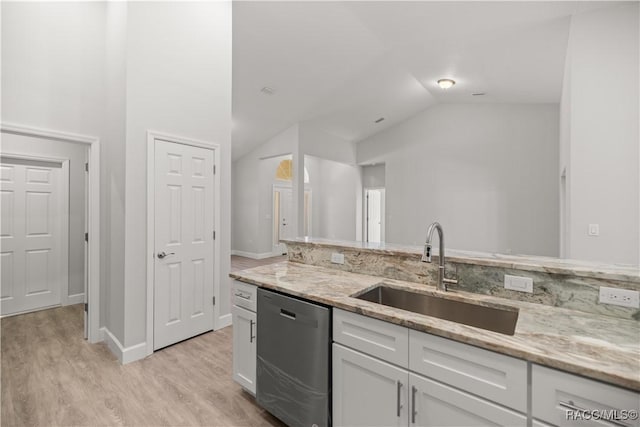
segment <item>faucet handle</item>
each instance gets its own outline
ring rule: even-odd
[[[448,290],[448,285],[454,285],[458,284],[458,280],[456,279],[443,278],[444,291]]]

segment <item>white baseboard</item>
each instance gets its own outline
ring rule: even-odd
[[[76,294],[70,295],[67,297],[67,301],[66,305],[79,304],[84,303],[84,293],[80,293]]]
[[[141,359],[147,356],[146,342],[125,348],[115,336],[106,328],[102,328],[104,336],[104,340],[110,350],[118,359],[122,365]]]
[[[230,312],[229,314],[223,315],[218,318],[218,321],[216,326],[216,330],[217,330],[230,326],[232,323],[232,315]]]
[[[258,260],[283,255],[280,253],[269,252],[263,253],[258,253],[235,250],[232,250],[230,254],[244,257]]]

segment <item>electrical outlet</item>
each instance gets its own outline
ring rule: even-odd
[[[504,288],[508,289],[522,292],[533,293],[533,279],[531,278],[518,276],[506,275],[504,277]]]
[[[344,254],[338,253],[332,253],[331,256],[331,262],[335,264],[344,264]]]
[[[635,308],[640,308],[640,292],[631,290],[607,287],[600,287],[599,298],[599,302],[603,304],[609,304]]]

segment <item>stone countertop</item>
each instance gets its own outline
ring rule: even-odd
[[[442,292],[432,286],[346,272],[287,261],[230,273],[230,277],[266,288],[397,324],[413,329],[452,339],[547,366],[640,391],[640,324],[634,321],[554,307],[456,291]],[[382,282],[386,285],[429,294],[443,295],[449,298],[488,306],[518,308],[519,315],[514,336],[510,336],[353,298]]]
[[[481,265],[506,268],[560,274],[565,274],[582,277],[588,277],[622,281],[640,284],[640,268],[635,266],[602,263],[589,261],[556,258],[540,256],[499,254],[482,252],[446,249],[446,261],[455,263]],[[389,255],[412,256],[422,256],[423,247],[388,243],[377,243],[354,241],[346,241],[307,237],[282,240],[283,243],[303,244],[320,247],[332,247],[350,250],[365,250],[369,252]],[[438,255],[438,244],[433,246],[433,254]]]

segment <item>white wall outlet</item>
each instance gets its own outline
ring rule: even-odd
[[[531,278],[518,276],[506,275],[504,277],[504,288],[508,289],[522,292],[533,293],[533,279]]]
[[[591,236],[599,236],[599,224],[589,224],[588,229],[588,235]]]
[[[603,304],[609,304],[635,308],[640,308],[640,292],[631,290],[607,287],[600,287],[599,298],[599,302]]]
[[[331,262],[335,264],[344,264],[344,254],[334,252],[334,253],[331,254]]]

